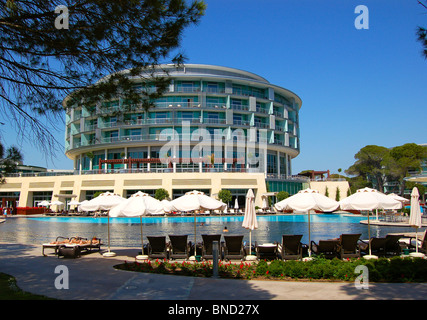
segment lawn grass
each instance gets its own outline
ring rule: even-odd
[[[57,299],[50,298],[42,295],[38,295],[26,292],[22,290],[18,287],[16,283],[16,279],[12,276],[4,273],[0,273],[0,300],[55,300]]]

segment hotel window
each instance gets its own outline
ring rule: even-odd
[[[141,129],[130,129],[129,132],[129,136],[140,136],[141,134]]]
[[[267,173],[277,173],[277,156],[272,154],[267,154]]]
[[[148,157],[148,152],[146,151],[131,151],[133,152],[128,152],[128,158],[137,159],[144,159]],[[136,163],[135,166],[136,168]]]
[[[185,81],[181,83],[181,92],[194,92],[195,90],[193,82],[185,82]]]
[[[111,127],[116,127],[117,125],[117,117],[110,117],[109,119],[109,123],[108,121],[107,126],[109,125]]]
[[[209,82],[208,82],[206,86],[207,92],[211,92],[215,93],[218,92],[218,85],[217,83]]]
[[[168,113],[166,112],[157,112],[159,113],[154,113],[154,118],[159,119],[166,119],[168,117]]]
[[[109,152],[107,156],[107,159],[112,160],[122,159],[121,154],[121,152],[113,151],[111,152]]]
[[[219,114],[216,112],[210,112],[208,113],[207,114],[207,118],[209,119],[213,119],[218,120],[219,118]]]
[[[51,201],[53,192],[49,191],[43,192],[44,191],[39,192],[35,191],[34,193],[33,191],[33,206],[37,206],[39,202],[45,201]]]
[[[242,87],[237,85],[233,85],[232,92],[234,94],[241,95],[243,91]]]
[[[99,159],[104,160],[105,156],[105,154],[94,154],[94,157],[92,163],[92,168],[95,169],[100,169],[99,166]]]
[[[181,115],[182,120],[190,120],[190,121],[194,118],[193,116],[193,112],[182,112]]]
[[[286,173],[286,153],[285,155],[281,154],[280,157],[280,173],[283,175],[287,174]]]
[[[150,153],[150,157],[153,158],[159,158],[160,152],[160,148],[158,147],[151,147]]]
[[[185,102],[183,103],[185,107],[192,107],[193,105],[193,103],[194,99],[192,98],[188,98],[184,99]]]
[[[241,114],[233,114],[233,124],[240,125],[244,124],[243,123],[243,118]]]
[[[88,170],[92,169],[90,167],[90,161],[89,157],[85,156],[82,159],[82,170]]]
[[[113,131],[111,131],[107,132],[107,138],[109,138],[110,142],[114,142],[118,141],[119,133],[119,131],[117,130]]]
[[[263,92],[264,91],[258,88],[251,88],[252,94],[253,96],[261,98],[265,98]]]

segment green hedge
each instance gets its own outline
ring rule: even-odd
[[[394,257],[392,258],[381,258],[377,260],[354,259],[346,260],[316,258],[310,261],[289,261],[275,260],[271,262],[262,261],[252,264],[244,262],[238,263],[231,263],[219,262],[219,276],[223,278],[254,279],[265,278],[281,280],[300,279],[316,280],[347,281],[353,281],[361,274],[354,271],[358,265],[363,265],[367,266],[369,272],[368,279],[373,282],[427,282],[427,260],[418,258],[406,258]],[[198,262],[194,263],[186,262],[179,262],[161,261],[157,260],[153,262],[143,263],[136,262],[132,263],[126,263],[116,266],[118,269],[141,272],[148,272],[203,277],[208,277],[212,276],[212,262]]]

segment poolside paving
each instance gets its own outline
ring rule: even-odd
[[[427,283],[408,284],[369,283],[369,289],[357,289],[353,283],[332,282],[276,281],[241,280],[201,278],[167,275],[139,273],[117,270],[112,267],[124,261],[133,261],[139,249],[135,248],[110,248],[118,255],[113,258],[107,258],[96,252],[84,255],[77,259],[60,259],[53,255],[41,256],[41,245],[0,243],[0,271],[14,276],[17,280],[18,286],[25,291],[65,300],[218,300],[280,300],[380,300],[399,299],[408,300],[412,299],[425,300],[427,296]],[[69,272],[69,289],[57,289],[54,282],[61,273],[55,273],[55,268],[60,265],[65,265]]]

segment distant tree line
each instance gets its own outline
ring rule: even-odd
[[[422,162],[427,160],[427,146],[423,146],[412,143],[408,143],[401,146],[390,148],[374,145],[368,145],[359,150],[354,157],[356,160],[354,164],[348,168],[345,172],[350,176],[349,181],[352,192],[363,187],[373,187],[384,193],[384,187],[387,181],[397,183],[399,190],[398,194],[403,195],[406,188],[414,187],[414,183],[407,182],[405,178],[409,177],[409,172],[420,172],[421,168]],[[422,185],[420,185],[420,194],[424,194]]]

